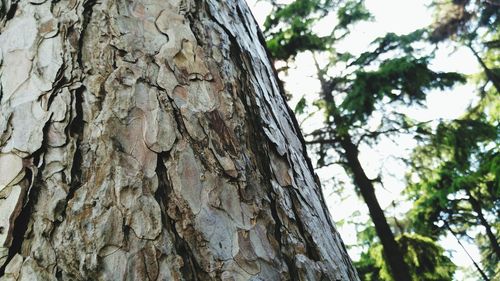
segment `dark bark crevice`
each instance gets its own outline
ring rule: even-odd
[[[54,81],[52,85],[52,90],[49,96],[47,103],[47,108],[50,108],[51,105],[58,92],[59,92],[66,86],[68,82],[66,77],[64,75],[65,67],[64,62],[59,69],[57,73]]]
[[[42,278],[48,274],[58,279],[95,279],[119,276],[142,278],[172,274],[172,278],[182,280],[220,280],[223,276],[236,279],[247,274],[256,280],[273,276],[286,280],[306,279],[313,274],[315,280],[330,280],[333,275],[347,276],[340,257],[326,254],[314,230],[324,230],[321,223],[331,223],[321,217],[323,211],[305,195],[319,187],[310,181],[308,167],[293,165],[291,158],[306,156],[305,148],[301,151],[295,137],[291,140],[286,137],[295,134],[303,140],[290,108],[282,104],[283,92],[275,86],[274,73],[265,54],[251,47],[261,48],[250,12],[242,1],[228,2],[232,7],[219,1],[180,1],[171,1],[154,3],[140,1],[123,3],[129,11],[125,13],[113,10],[120,3],[83,0],[75,3],[77,19],[57,21],[61,37],[60,51],[62,64],[54,79],[51,92],[45,94],[48,107],[59,107],[61,93],[66,106],[56,115],[59,122],[50,126],[49,136],[43,139],[58,146],[53,148],[44,143],[46,164],[26,202],[26,221],[15,226],[25,233],[19,237],[18,250],[43,268],[25,263],[22,269],[33,269],[33,274]],[[154,67],[149,71],[151,64],[174,57],[180,66],[184,61],[166,49],[138,62],[132,77],[142,76],[136,81],[155,88],[156,97],[149,91],[138,100],[119,95],[120,83],[129,86],[123,79],[108,84],[110,71],[121,66],[117,57],[123,55],[123,51],[107,49],[106,43],[129,44],[133,51],[167,46],[160,40],[134,45],[141,35],[154,36],[162,24],[169,25],[170,21],[156,16],[164,11],[183,27],[174,31],[182,33],[190,25],[197,42],[194,64],[190,53],[195,42],[189,30],[189,45],[181,42],[181,50],[186,51],[186,68],[203,64],[214,77],[202,79],[210,98],[219,103],[220,108],[202,107],[194,103],[177,100],[177,93],[169,93],[157,84],[161,67]],[[211,190],[227,187],[226,183],[232,187],[228,192],[219,195],[228,216],[214,231],[206,218],[194,211],[197,202],[212,215],[213,198],[204,195],[219,196]],[[127,111],[127,106],[147,110],[162,110],[168,117],[153,114],[142,120],[134,119],[132,126],[116,126],[111,112],[117,110],[131,118],[142,118]],[[225,235],[224,227],[231,229],[245,229],[245,238],[234,260],[236,239],[218,247],[206,239],[219,239],[208,232]],[[292,180],[294,187],[276,184],[281,175],[276,170],[275,156],[294,170],[292,177],[305,177],[306,181]],[[193,183],[182,178],[199,176],[202,187],[200,201],[184,188]],[[153,154],[159,150],[147,145],[150,136],[161,138],[167,132],[173,145],[157,142],[158,146],[169,151]],[[120,157],[112,140],[122,143],[122,150],[134,149],[134,159]],[[154,241],[145,235],[136,239],[132,234],[139,229],[156,233]],[[159,205],[144,203],[136,198],[152,195]],[[56,14],[69,7],[46,2]],[[215,7],[220,8],[219,23],[208,12]],[[220,154],[234,161],[234,169],[220,159]],[[106,92],[115,94],[113,102],[103,102]],[[42,180],[59,188],[45,191]],[[153,195],[146,190],[151,184],[158,185]],[[195,89],[189,88],[188,98],[195,98]],[[126,189],[129,185],[140,186],[143,181],[143,189]],[[159,101],[160,107],[146,100],[150,97]],[[333,252],[338,250],[333,243],[325,243]],[[168,130],[156,130],[158,126],[173,126]],[[324,233],[336,241],[339,234]],[[139,74],[143,65],[148,67],[147,73]],[[151,167],[158,178],[151,179]],[[193,115],[185,114],[184,110],[193,110]],[[169,43],[181,37],[171,36]],[[307,163],[312,174],[312,166],[308,158]],[[118,170],[104,165],[117,165]],[[194,161],[183,162],[185,156]],[[314,193],[312,200],[319,199]]]
[[[4,276],[6,267],[15,255],[22,253],[23,244],[29,231],[30,222],[37,202],[39,191],[43,183],[42,176],[42,172],[45,168],[45,164],[42,158],[46,150],[47,145],[47,133],[51,125],[50,118],[43,128],[43,141],[40,149],[33,153],[31,157],[33,165],[40,165],[39,169],[26,169],[26,173],[24,179],[21,183],[25,188],[23,197],[21,210],[14,221],[14,227],[12,233],[12,240],[9,249],[7,258],[4,264],[0,268],[0,277]]]
[[[249,24],[247,20],[244,16],[240,6],[236,6],[238,7],[236,8],[239,19],[244,23],[243,25],[250,38],[253,40],[252,33],[249,28],[248,26]],[[262,45],[265,46],[265,44]]]
[[[5,21],[8,21],[13,18],[17,10],[18,2],[18,0],[13,0],[11,4],[11,7],[6,11],[5,16]]]
[[[177,232],[174,220],[167,215],[167,209],[168,203],[172,195],[173,189],[169,180],[168,181],[167,169],[163,161],[169,157],[169,153],[159,153],[157,159],[156,173],[158,177],[158,187],[154,195],[157,202],[159,203],[161,210],[162,223],[164,228],[173,240],[174,247],[176,254],[180,256],[183,261],[183,265],[180,269],[180,272],[185,280],[210,280],[209,276],[204,271],[195,256],[187,241],[184,240]]]
[[[293,280],[297,280],[299,275],[298,269],[292,256],[288,255],[287,252],[288,245],[283,241],[282,231],[284,227],[279,216],[278,205],[276,197],[276,193],[272,191],[272,186],[264,179],[269,179],[273,178],[271,167],[271,163],[270,157],[265,150],[258,146],[258,144],[268,143],[267,139],[264,136],[262,121],[258,113],[254,111],[257,107],[252,96],[247,100],[244,96],[241,96],[241,100],[245,108],[248,119],[247,127],[248,131],[259,132],[254,135],[252,140],[248,139],[247,143],[256,158],[257,169],[264,180],[261,186],[265,190],[260,190],[260,192],[265,192],[267,195],[271,217],[274,223],[273,228],[270,232],[273,236],[274,240],[278,243],[279,250],[279,254],[278,258],[284,261],[288,269],[288,279]],[[234,41],[231,45],[231,54],[234,54],[233,59],[240,63],[243,63],[239,56],[242,55]],[[240,89],[246,88],[245,87],[247,79],[243,76],[240,81]],[[243,95],[247,91],[240,90],[241,94]],[[273,146],[265,146],[271,150]],[[249,101],[251,105],[246,102]]]
[[[15,218],[13,233],[12,231],[13,238],[8,252],[8,256],[4,264],[0,268],[0,278],[5,274],[5,269],[14,256],[21,253],[23,244],[25,239],[28,232],[31,216],[33,212],[37,197],[38,193],[38,186],[33,186],[31,191],[25,200],[24,206],[16,219]],[[27,172],[27,179],[30,175]],[[37,182],[42,182],[38,180]]]
[[[239,78],[238,85],[238,95],[244,107],[248,122],[246,124],[248,132],[256,132],[251,139],[246,140],[248,147],[253,153],[256,158],[255,164],[258,166],[256,167],[263,179],[269,179],[273,178],[271,167],[271,163],[270,157],[265,150],[257,144],[267,144],[268,142],[263,130],[264,123],[256,109],[258,108],[255,102],[255,97],[250,88],[248,78],[245,73],[238,73]],[[285,263],[288,269],[289,278],[298,278],[298,270],[292,257],[286,254],[288,246],[283,242],[282,231],[284,228],[278,213],[278,204],[276,201],[276,193],[272,191],[272,187],[269,182],[262,182],[263,190],[259,192],[265,192],[267,195],[271,217],[274,222],[272,233],[274,238],[278,244],[279,250],[279,254],[278,258],[282,259]],[[243,59],[244,55],[238,44],[236,39],[227,28],[220,24],[218,25],[223,29],[230,40],[230,51],[231,59],[238,65],[246,65]],[[272,149],[274,145],[265,147]],[[213,18],[214,22],[218,21]]]
[[[82,19],[80,35],[78,40],[78,44],[77,61],[79,64],[83,74],[84,73],[85,73],[83,58],[84,40],[87,27],[91,20],[93,12],[93,8],[96,3],[97,5],[97,0],[84,0],[83,5]]]
[[[73,198],[77,189],[83,185],[83,172],[82,167],[83,163],[82,144],[84,136],[84,129],[85,125],[83,108],[84,100],[84,95],[87,89],[83,85],[73,91],[72,99],[72,103],[74,106],[74,115],[71,120],[69,125],[66,130],[68,136],[75,139],[75,149],[70,173],[71,177],[65,201],[56,209],[61,211],[60,219],[56,221],[56,227],[65,220],[67,213],[67,208],[69,203]],[[93,7],[97,2],[96,0],[88,0],[83,3],[84,10],[82,14],[83,18],[78,41],[77,62],[82,72],[82,77],[78,80],[83,80],[84,66],[83,57],[84,41],[86,28],[91,19]],[[61,78],[61,82],[66,80]]]
[[[269,142],[264,136],[262,121],[258,113],[254,111],[257,107],[252,96],[247,100],[244,95],[248,91],[243,91],[244,88],[248,88],[247,79],[243,74],[240,81],[240,85],[241,101],[244,106],[248,119],[247,127],[248,131],[257,132],[252,139],[247,139],[246,142],[256,158],[255,164],[257,165],[256,169],[258,170],[264,181],[261,186],[264,190],[258,192],[267,194],[268,201],[271,217],[274,222],[273,228],[270,232],[278,244],[279,250],[279,254],[278,258],[284,261],[288,269],[289,279],[295,281],[298,277],[299,271],[292,256],[287,255],[288,245],[283,241],[282,232],[284,228],[278,213],[278,204],[276,200],[276,193],[272,191],[272,187],[270,183],[264,180],[273,178],[271,167],[271,161],[266,149],[263,149],[257,145]],[[231,51],[232,57],[236,62],[243,63],[240,57],[242,54],[233,41]],[[266,145],[267,149],[271,149],[275,146],[271,146]],[[251,104],[247,104],[248,100]]]
[[[269,195],[271,215],[275,223],[274,228],[274,237],[277,241],[279,246],[280,251],[280,255],[281,255],[289,271],[289,278],[296,280],[299,277],[298,270],[292,257],[288,256],[285,251],[287,247],[283,241],[283,239],[281,231],[284,227],[279,217],[275,195]]]
[[[250,145],[250,149],[258,159],[257,164],[260,172],[264,179],[271,179],[274,177],[271,168],[271,161],[269,155],[260,147],[254,146],[251,144],[266,143],[270,143],[267,148],[277,155],[276,147],[265,137],[265,133],[263,129],[265,125],[259,112],[255,112],[258,107],[255,101],[256,97],[252,93],[248,80],[247,75],[257,75],[252,67],[247,67],[251,73],[239,73],[239,87],[241,95],[240,100],[244,106],[246,115],[248,119],[249,131],[258,132],[254,135],[252,140],[247,141]],[[282,230],[285,229],[280,219],[276,194],[270,185],[264,184],[267,186],[266,192],[269,200],[271,216],[274,222],[274,238],[278,243],[280,254],[279,258],[283,260],[287,266],[290,280],[299,280],[299,270],[296,265],[292,254],[288,249],[290,245],[283,241]],[[293,192],[288,192],[294,202],[292,210],[295,215],[299,233],[303,238],[307,256],[312,260],[317,261],[321,260],[319,252],[311,237],[306,231],[297,211],[294,209],[297,205],[298,195]],[[237,39],[232,34],[225,26],[217,22],[215,18],[211,16],[212,20],[223,30],[230,40],[230,52],[231,58],[236,65],[247,65],[245,62],[248,58],[238,43]],[[305,153],[305,144],[303,149],[307,164],[310,170],[313,171],[312,165],[309,159]],[[295,131],[298,131],[298,123],[292,114],[290,114]],[[238,9],[239,17],[245,20],[242,15],[240,9]],[[300,140],[304,143],[302,135],[298,134]],[[286,105],[289,114],[292,110]],[[284,96],[280,95],[286,104]],[[283,90],[281,83],[279,88]],[[274,75],[276,73],[273,65]],[[210,15],[210,11],[206,12]],[[247,32],[250,32],[247,27]]]
[[[300,234],[304,240],[305,247],[306,249],[306,253],[308,258],[314,261],[320,261],[322,260],[320,252],[317,246],[314,242],[310,234],[305,230],[304,226],[305,226],[301,218],[299,211],[300,206],[304,206],[303,205],[297,195],[297,191],[291,190],[290,189],[288,193],[291,199],[292,203],[292,210],[295,216],[297,226]]]
[[[14,223],[13,238],[6,262],[0,269],[0,276],[4,276],[5,268],[10,261],[17,253],[21,253],[23,247],[23,243],[29,230],[30,220],[33,214],[41,186],[43,182],[42,176],[45,165],[42,158],[48,146],[48,140],[47,133],[51,124],[50,118],[43,127],[43,140],[40,149],[31,156],[34,165],[40,165],[38,171],[27,169],[25,180],[25,186],[28,186],[21,210]],[[64,208],[56,206],[56,213],[58,209],[65,209],[69,200],[73,197],[75,191],[81,180],[81,165],[82,159],[80,149],[80,144],[83,132],[83,118],[82,101],[83,88],[75,89],[75,99],[76,115],[65,130],[68,135],[77,138],[76,148],[71,174],[72,177]],[[97,1],[85,1],[84,6],[82,29],[78,43],[77,60],[83,70],[82,56],[83,42],[83,35],[86,25],[90,20],[92,7]],[[57,92],[64,88],[68,82],[64,75],[64,63],[56,74],[55,81],[52,86],[52,94],[47,103],[47,108],[49,108]],[[6,21],[14,17],[17,8],[17,1],[14,1],[6,15]],[[33,182],[30,181],[33,177]]]
[[[272,179],[272,174],[269,155],[266,153],[267,149],[263,149],[257,144],[267,144],[268,141],[262,128],[265,126],[263,121],[257,109],[258,107],[255,101],[256,97],[252,92],[250,88],[250,83],[248,78],[245,73],[238,72],[238,78],[239,78],[237,86],[238,91],[236,94],[243,105],[247,120],[246,125],[245,123],[248,138],[245,142],[247,146],[252,152],[257,159],[255,162],[257,169],[261,174],[264,179]],[[245,61],[243,60],[244,54],[240,48],[236,38],[231,33],[227,28],[217,22],[215,18],[211,18],[226,34],[230,41],[230,56],[235,65],[246,65]],[[271,190],[271,185],[265,185],[267,186],[266,190]],[[253,136],[251,132],[255,133]],[[210,15],[209,11],[206,12]]]
[[[74,138],[76,138],[75,149],[73,156],[73,160],[70,173],[71,177],[69,184],[69,187],[62,211],[62,219],[57,223],[61,223],[65,218],[67,214],[67,207],[69,203],[73,198],[77,189],[82,186],[83,182],[83,174],[82,167],[83,163],[82,146],[83,137],[84,131],[83,108],[83,102],[84,104],[83,95],[86,90],[84,86],[83,86],[74,91],[74,97],[75,115],[69,126],[69,135]]]

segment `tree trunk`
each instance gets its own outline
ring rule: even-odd
[[[353,176],[355,185],[357,186],[367,206],[377,234],[383,247],[384,255],[393,277],[397,281],[411,281],[408,265],[406,263],[402,252],[396,241],[394,236],[376,196],[374,187],[372,181],[368,178],[359,161],[357,148],[348,136],[342,136],[340,142],[341,146],[345,151],[345,155],[351,172]]]
[[[466,189],[466,192],[468,196],[468,200],[471,205],[473,210],[477,213],[478,221],[481,225],[485,228],[486,234],[490,242],[492,248],[492,252],[496,255],[497,259],[500,259],[500,246],[498,242],[497,238],[493,232],[492,227],[486,219],[483,213],[481,204],[472,194],[470,190]]]
[[[2,0],[0,10],[1,86],[0,105],[0,280],[359,280],[328,214],[319,185],[315,178],[296,122],[282,96],[259,31],[244,1],[144,0],[136,1],[114,0],[90,1]]]
[[[358,158],[359,154],[357,146],[354,144],[348,131],[339,132],[339,128],[345,128],[346,123],[339,111],[332,93],[331,83],[328,83],[322,73],[317,62],[315,61],[322,90],[322,94],[329,107],[329,115],[334,117],[330,125],[335,131],[335,137],[331,142],[338,142],[344,151],[343,155],[347,163],[348,170],[353,177],[353,181],[355,185],[359,190],[368,208],[371,219],[375,227],[376,232],[383,247],[384,257],[395,281],[410,281],[411,279],[409,268],[405,261],[401,250],[388,223],[383,211],[379,204],[372,181],[368,178]]]

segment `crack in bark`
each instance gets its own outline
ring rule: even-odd
[[[301,235],[304,239],[307,257],[314,261],[321,261],[321,256],[318,248],[312,239],[311,235],[306,231],[305,232],[304,224],[301,219],[299,213],[297,209],[301,206],[300,201],[297,196],[296,191],[288,189],[289,191],[288,193],[292,201],[292,210],[295,216],[295,219],[297,223],[298,229]]]
[[[13,18],[17,10],[18,1],[14,0],[14,2],[13,0],[9,9],[10,10],[3,11],[1,12],[5,12],[5,21],[3,22],[6,22]]]
[[[242,98],[241,100],[245,108],[249,122],[249,126],[253,127],[251,131],[260,132],[254,136],[255,140],[248,143],[255,145],[250,149],[259,160],[255,162],[259,165],[258,170],[264,178],[268,179],[273,178],[269,156],[265,152],[265,150],[260,149],[256,144],[261,143],[268,143],[268,140],[264,136],[262,120],[259,114],[253,111],[258,106],[254,103],[248,105],[246,99]],[[298,270],[292,258],[285,254],[284,250],[287,246],[283,244],[281,231],[284,227],[279,217],[277,207],[277,203],[275,198],[276,194],[272,191],[272,187],[268,184],[266,184],[267,190],[266,192],[269,199],[270,209],[272,218],[275,223],[274,228],[274,237],[278,243],[279,247],[279,254],[286,264],[289,271],[289,278],[298,277]],[[227,33],[231,41],[231,55],[232,59],[243,65],[243,62],[240,57],[242,55],[236,44],[236,38],[233,38],[231,34]],[[245,88],[241,85],[247,85],[245,75],[240,82],[240,88]],[[254,101],[250,98],[250,102]]]
[[[4,264],[0,268],[0,278],[5,274],[5,270],[7,266],[17,253],[21,253],[23,244],[26,237],[25,237],[29,229],[29,225],[36,202],[38,198],[39,187],[36,183],[42,184],[44,182],[41,178],[45,164],[41,158],[44,154],[45,150],[44,148],[47,147],[47,134],[51,123],[49,118],[42,131],[43,133],[43,141],[40,149],[35,152],[32,156],[34,163],[38,163],[42,161],[38,172],[30,169],[26,169],[26,173],[24,178],[26,189],[22,192],[25,192],[25,198],[23,199],[22,208],[19,214],[14,221],[14,227],[12,233],[12,241],[8,252],[8,256]],[[36,172],[35,176],[32,172]]]
[[[158,177],[158,187],[154,196],[156,200],[159,204],[162,212],[161,211],[162,222],[165,229],[171,234],[173,234],[173,241],[175,252],[183,259],[183,265],[180,269],[180,272],[185,280],[209,280],[208,275],[204,274],[204,271],[197,261],[189,245],[177,232],[175,225],[175,221],[168,217],[166,210],[166,206],[173,191],[170,181],[168,180],[167,169],[163,161],[168,158],[168,153],[159,153],[157,159],[156,173]],[[203,276],[198,276],[199,273]]]
[[[269,143],[269,140],[266,138],[263,130],[264,124],[258,112],[253,111],[257,108],[254,97],[250,97],[250,106],[244,96],[240,98],[245,108],[249,122],[247,122],[254,129],[249,131],[259,132],[254,136],[254,141],[249,141],[250,144],[255,144],[251,149],[251,150],[259,160],[255,162],[259,165],[258,169],[262,174],[264,178],[269,179],[273,177],[269,155],[265,154],[265,151],[255,145],[258,143]],[[283,244],[281,231],[284,227],[279,217],[277,207],[277,203],[275,198],[276,194],[272,191],[272,187],[268,184],[266,184],[267,187],[266,192],[269,199],[271,215],[272,218],[275,223],[274,230],[274,237],[278,243],[279,247],[279,255],[284,261],[289,271],[289,278],[298,278],[298,269],[291,257],[285,254],[284,250],[288,246]],[[241,58],[244,54],[240,50],[237,40],[226,27],[221,24],[207,11],[210,16],[225,32],[231,42],[230,47],[230,53],[232,60],[236,62],[236,65],[245,65]],[[247,78],[244,74],[242,76],[239,84],[240,92],[243,93],[243,88],[249,88]],[[272,144],[269,148],[276,150]],[[254,77],[257,73],[253,73]]]
[[[24,241],[29,230],[29,225],[37,200],[40,186],[43,182],[42,176],[45,164],[41,158],[44,154],[48,139],[47,133],[51,124],[51,117],[44,126],[41,148],[31,156],[34,163],[41,163],[41,166],[36,175],[32,175],[33,171],[28,169],[24,180],[28,182],[29,189],[24,200],[22,208],[14,223],[13,238],[6,261],[0,269],[0,278],[5,274],[5,268],[16,254],[21,253]],[[81,172],[80,168],[82,159],[80,148],[80,143],[83,133],[83,119],[82,100],[83,88],[75,90],[75,97],[76,115],[68,127],[69,135],[77,137],[76,149],[71,174],[72,177],[70,187],[67,196],[65,210],[69,201],[74,195],[75,190],[80,184]],[[85,1],[84,5],[82,29],[78,43],[79,49],[77,56],[77,60],[83,71],[82,55],[84,31],[86,26],[90,20],[92,12],[92,7],[97,1]],[[60,91],[64,87],[67,80],[63,75],[63,64],[56,74],[56,80],[52,86],[52,92]],[[6,21],[12,18],[15,14],[17,7],[17,1],[15,1],[7,12],[6,17]],[[55,95],[52,95],[47,104],[48,109]],[[34,176],[33,183],[29,180]]]
[[[69,136],[76,138],[75,150],[70,173],[71,177],[64,205],[61,209],[62,211],[61,218],[58,222],[59,224],[64,221],[67,214],[66,208],[67,209],[69,202],[73,198],[76,191],[82,184],[82,166],[83,160],[81,144],[83,139],[84,128],[83,109],[83,96],[86,89],[83,85],[74,91],[73,99],[74,97],[75,115],[68,126]],[[85,31],[87,26],[91,19],[93,7],[97,2],[96,0],[88,0],[83,3],[84,9],[82,13],[83,18],[78,45],[77,60],[83,76],[84,71],[84,67],[82,55],[83,55]]]
[[[241,10],[240,6],[237,6],[237,13],[239,18],[244,22],[243,26],[248,34],[250,38],[252,38],[253,40],[252,33],[249,29],[247,20],[244,16],[242,11]],[[265,44],[262,45],[265,46]]]
[[[76,191],[82,184],[82,166],[83,160],[81,148],[81,144],[83,137],[84,126],[83,115],[83,94],[85,90],[85,86],[82,86],[76,90],[74,95],[75,101],[75,116],[70,125],[69,126],[69,132],[71,136],[76,138],[75,150],[73,158],[73,161],[70,173],[71,177],[69,187],[66,198],[64,207],[62,209],[62,218],[59,222],[63,222],[67,214],[66,210],[70,200],[72,200]]]
[[[287,255],[283,254],[283,248],[287,246],[283,244],[281,230],[284,226],[282,224],[278,214],[277,207],[277,203],[273,195],[269,195],[270,203],[270,207],[272,217],[275,223],[274,235],[279,245],[280,250],[280,254],[283,258],[286,264],[289,271],[289,278],[298,277],[298,270],[292,258]]]
[[[47,103],[47,110],[51,105],[54,99],[57,95],[56,93],[61,90],[66,86],[68,81],[64,75],[65,67],[64,62],[63,62],[60,67],[56,74],[56,76],[53,83],[52,84],[52,89],[49,93],[49,97]]]
[[[78,42],[78,47],[77,60],[80,66],[83,73],[84,73],[83,54],[84,41],[86,29],[91,19],[94,5],[97,3],[97,0],[84,0],[83,4],[83,8],[82,17],[83,17],[80,35]]]
[[[31,192],[29,198],[25,198],[26,202],[26,206],[22,209],[18,216],[15,220],[12,235],[13,233],[13,239],[8,252],[8,256],[4,264],[0,268],[0,278],[5,274],[5,270],[7,266],[15,255],[21,252],[23,241],[24,243],[25,236],[28,229],[29,223],[34,205],[37,195],[36,189],[34,192]],[[28,172],[26,176],[28,177],[30,172]]]

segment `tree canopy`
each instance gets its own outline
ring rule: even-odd
[[[360,22],[372,20],[372,16],[362,0],[329,1],[297,0],[287,4],[271,1],[273,9],[264,24],[267,45],[274,59],[286,63],[293,62],[299,53],[310,53],[321,85],[318,99],[312,100],[305,94],[295,106],[296,113],[307,117],[319,112],[323,114],[322,125],[306,135],[307,147],[317,155],[317,167],[339,165],[351,176],[353,186],[367,204],[373,226],[367,226],[358,239],[364,250],[357,265],[364,280],[397,280],[396,263],[389,254],[391,247],[401,252],[407,273],[412,280],[452,280],[456,268],[446,253],[446,245],[439,245],[439,239],[452,235],[467,243],[474,243],[481,251],[482,259],[475,262],[480,277],[494,281],[500,275],[498,241],[500,222],[500,160],[499,156],[500,132],[500,101],[499,97],[500,66],[499,3],[492,1],[447,0],[433,2],[429,11],[434,13],[434,24],[407,34],[388,33],[372,42],[371,46],[360,54],[337,51],[337,44],[348,39],[353,26]],[[383,138],[397,139],[401,134],[413,137],[418,143],[409,159],[405,159],[407,187],[400,201],[413,202],[413,208],[401,219],[406,222],[403,230],[387,219],[377,200],[374,190],[382,187],[380,178],[369,178],[359,158],[360,146],[372,147]],[[429,120],[424,122],[411,119],[407,112],[412,108],[426,106],[428,92],[449,89],[464,83],[476,85],[476,99],[460,118],[453,120]],[[467,48],[477,60],[481,70],[473,75],[433,70],[432,63],[440,46],[445,43],[456,48]],[[319,33],[317,27],[325,17],[335,18],[333,25]]]

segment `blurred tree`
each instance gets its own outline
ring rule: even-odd
[[[418,232],[437,238],[452,229],[460,237],[469,239],[468,230],[480,225],[484,231],[477,234],[475,241],[482,253],[483,259],[483,264],[491,277],[499,278],[499,271],[498,260],[500,256],[500,249],[498,241],[498,233],[500,209],[500,154],[499,147],[500,139],[499,120],[497,114],[495,120],[489,117],[484,113],[476,111],[483,107],[477,107],[461,119],[441,123],[429,137],[421,139],[424,144],[417,148],[411,161],[412,171],[408,176],[409,186],[407,191],[414,203],[414,207],[410,213],[414,229]]]
[[[449,258],[444,255],[444,249],[431,239],[417,234],[402,234],[395,239],[401,248],[404,254],[404,259],[409,266],[410,273],[412,280],[427,281],[451,281],[456,268]],[[395,281],[391,275],[388,267],[384,260],[382,245],[378,242],[369,242],[370,246],[367,251],[363,252],[360,259],[355,265],[362,280],[369,281]],[[363,241],[374,241],[364,237]],[[369,232],[375,232],[369,228],[365,229]]]
[[[473,54],[482,68],[485,77],[486,83],[490,83],[495,87],[497,92],[500,92],[500,63],[499,59],[500,53],[500,35],[498,31],[500,24],[500,1],[496,0],[439,0],[432,3],[435,14],[435,22],[432,28],[431,41],[436,43],[449,40],[460,45],[467,47]]]
[[[297,0],[287,5],[274,4],[275,9],[265,23],[265,32],[271,53],[277,60],[292,61],[299,52],[310,51],[315,59],[317,70],[317,77],[321,83],[320,99],[313,102],[316,108],[324,113],[325,117],[322,127],[308,135],[308,143],[315,150],[319,157],[318,166],[341,165],[352,178],[354,184],[366,203],[378,237],[380,241],[387,264],[386,272],[390,272],[395,280],[411,280],[410,269],[389,225],[375,194],[375,187],[381,178],[369,179],[359,159],[359,146],[363,144],[374,145],[382,136],[387,137],[401,133],[417,133],[424,125],[413,121],[404,114],[404,110],[410,106],[422,104],[429,89],[450,87],[456,82],[464,82],[463,77],[456,73],[435,72],[427,66],[432,57],[432,53],[416,47],[427,40],[427,32],[420,30],[402,36],[391,33],[374,41],[372,49],[358,56],[348,53],[340,53],[335,50],[335,43],[349,35],[351,24],[371,18],[362,1]],[[337,22],[331,29],[327,36],[321,37],[314,32],[314,26],[320,19],[336,13]],[[306,98],[302,98],[295,109],[300,114],[310,105]],[[330,58],[327,64],[322,64],[316,58],[326,55]],[[369,121],[375,121],[378,126],[368,126]],[[383,117],[376,119],[374,112]],[[343,69],[333,74],[334,69]]]
[[[416,149],[410,162],[413,167],[408,176],[409,185],[408,192],[411,199],[416,201],[410,214],[415,230],[437,238],[451,232],[459,239],[466,239],[476,244],[480,250],[482,258],[481,262],[487,274],[477,265],[478,270],[485,279],[500,280],[500,247],[498,242],[500,222],[500,184],[498,178],[500,174],[500,103],[499,99],[500,83],[500,1],[492,0],[485,1],[455,0],[453,1],[434,1],[436,19],[431,32],[430,41],[437,43],[446,42],[457,48],[463,46],[469,49],[477,60],[481,70],[472,81],[477,84],[477,103],[473,106],[460,119],[440,123],[435,130],[428,130],[426,134],[421,134],[421,145]],[[470,234],[479,229],[476,234]]]

